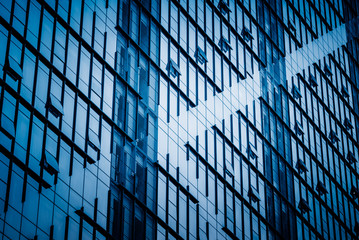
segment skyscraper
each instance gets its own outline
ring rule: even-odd
[[[358,26],[359,2],[352,0],[69,0],[0,0],[0,160],[0,239],[286,239],[356,239],[359,234],[359,139],[359,41]]]

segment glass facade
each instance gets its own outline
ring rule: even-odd
[[[84,0],[0,0],[0,78],[0,239],[280,239],[356,239],[359,234],[359,31],[359,2],[352,0]]]

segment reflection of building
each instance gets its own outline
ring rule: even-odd
[[[1,1],[0,6],[0,106],[0,234],[4,239],[272,239],[353,239],[359,234],[358,171],[359,102],[358,23],[359,3],[346,0],[246,1],[224,0],[206,1],[160,0],[44,1]]]

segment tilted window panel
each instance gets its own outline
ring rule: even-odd
[[[232,48],[228,40],[223,37],[220,40],[219,44],[221,48],[221,50],[225,53],[229,51],[230,50],[232,50]]]
[[[169,64],[168,62],[167,69],[168,71],[171,76],[176,77],[180,75],[181,75],[180,69],[178,65],[171,59],[170,58]]]
[[[247,151],[249,156],[249,158],[256,159],[258,158],[257,150],[256,149],[253,145],[252,143],[249,143]]]
[[[302,136],[304,133],[302,125],[297,121],[296,120],[295,129],[296,134],[299,134],[297,135]]]
[[[248,192],[248,196],[254,203],[259,201],[261,200],[260,197],[259,193],[257,191],[251,187]]]
[[[52,113],[57,119],[60,115],[61,116],[64,114],[63,109],[63,107],[61,103],[57,98],[53,96],[49,96],[48,100],[47,101],[46,106],[48,109],[50,113]]]
[[[300,159],[299,158],[296,164],[296,168],[298,169],[299,174],[306,172],[308,172],[308,170],[304,162]]]
[[[294,85],[293,84],[292,92],[294,99],[297,99],[295,100],[302,98],[301,92],[300,91],[298,87]]]
[[[254,39],[252,34],[248,28],[244,27],[242,30],[241,34],[243,38],[246,42],[248,42]]]
[[[220,1],[218,5],[218,9],[220,10],[223,15],[227,15],[230,11],[231,13],[231,11],[228,5],[227,0],[220,0]]]
[[[88,142],[89,146],[93,148],[95,151],[99,151],[100,149],[100,141],[98,135],[96,134],[91,130],[89,130],[88,137]]]
[[[208,62],[205,52],[199,47],[197,47],[196,56],[200,64],[205,64],[203,63]]]
[[[337,135],[337,133],[332,130],[331,130],[328,137],[329,137],[330,141],[334,144],[339,141],[339,139]]]
[[[324,68],[324,73],[328,76],[332,76],[332,74],[333,76],[332,71],[328,64],[325,63]]]
[[[313,74],[310,74],[309,77],[309,82],[312,87],[317,87],[318,85],[317,81]]]
[[[349,151],[347,155],[347,159],[350,165],[351,164],[352,164],[356,162],[357,161],[354,154],[350,151]]]
[[[11,57],[9,57],[6,61],[4,67],[4,71],[9,75],[16,81],[22,79],[23,77],[23,72],[18,62],[16,61]]]
[[[320,196],[324,194],[327,194],[328,192],[324,184],[325,183],[323,183],[320,181],[318,181],[316,188],[316,189],[318,192]]]
[[[311,211],[310,207],[308,203],[305,199],[301,198],[301,199],[298,205],[299,210],[303,213],[307,213],[307,212]]]
[[[344,98],[349,98],[349,94],[348,89],[344,86],[342,86],[341,92]]]
[[[346,129],[346,130],[350,131],[349,130],[353,129],[353,126],[351,122],[348,118],[345,118],[344,122],[344,126]]]
[[[59,172],[59,167],[58,163],[56,159],[53,155],[46,151],[44,152],[43,158],[40,164],[44,167],[44,169],[52,175],[53,175]]]

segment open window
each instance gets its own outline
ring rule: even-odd
[[[247,151],[249,155],[249,157],[253,159],[257,159],[258,157],[257,151],[255,147],[254,147],[252,143],[249,143]]]
[[[96,151],[99,152],[100,150],[100,141],[98,135],[97,135],[91,130],[89,130],[88,135],[88,145]]]
[[[261,200],[258,192],[251,187],[248,192],[248,197],[255,203]]]
[[[196,56],[200,64],[205,64],[203,63],[208,62],[205,52],[199,47],[197,47]]]
[[[254,39],[249,29],[245,27],[242,29],[242,30],[241,34],[243,38],[246,42],[248,42]]]
[[[353,126],[351,122],[348,118],[345,118],[344,122],[344,126],[346,129],[348,131],[354,128],[353,127]]]
[[[309,82],[312,87],[317,87],[318,85],[317,81],[313,74],[310,73],[309,78]]]
[[[324,71],[325,75],[327,75],[329,77],[333,75],[332,72],[332,71],[328,64],[325,63],[324,67]]]
[[[334,144],[339,141],[339,139],[336,133],[337,132],[335,132],[332,130],[331,130],[328,137],[329,137],[330,141]]]
[[[218,6],[219,9],[223,15],[227,15],[230,11],[231,13],[231,11],[226,0],[220,0]]]
[[[45,152],[41,161],[40,165],[42,165],[45,170],[51,175],[53,175],[59,172],[59,166],[57,161],[55,157],[53,157],[53,155],[46,151]]]
[[[302,125],[298,122],[300,121],[296,121],[295,128],[295,129],[297,135],[302,136],[304,133]]]
[[[228,40],[223,37],[220,40],[219,44],[222,51],[225,53],[230,50],[232,50],[232,48]]]
[[[299,174],[301,174],[308,171],[308,170],[304,162],[300,159],[299,158],[296,164],[296,168],[298,169]]]
[[[349,98],[349,94],[348,89],[344,86],[342,86],[341,92],[344,98]]]
[[[316,188],[316,189],[318,192],[319,196],[324,195],[322,194],[327,194],[328,192],[324,184],[325,183],[323,183],[320,181],[318,181]]]
[[[358,198],[359,196],[359,192],[358,188],[357,188],[353,186],[352,187],[350,193],[352,196],[354,200]]]
[[[171,58],[167,66],[167,69],[169,73],[172,77],[176,77],[180,75],[181,75],[180,69],[178,65],[177,65]]]
[[[3,69],[6,73],[16,81],[22,79],[23,75],[23,72],[18,62],[16,61],[11,57],[9,57],[6,61]]]
[[[50,94],[47,101],[46,106],[48,109],[50,113],[52,113],[57,119],[60,115],[61,116],[64,114],[63,109],[63,107],[60,101],[55,97]]]
[[[301,92],[300,91],[297,86],[293,85],[292,92],[294,99],[298,99],[302,98]]]
[[[308,203],[305,199],[301,198],[301,199],[298,205],[299,210],[303,213],[307,213],[307,212],[311,211],[311,210]]]
[[[347,159],[350,165],[351,164],[352,164],[356,162],[357,161],[354,154],[350,151],[349,151],[347,155]]]

